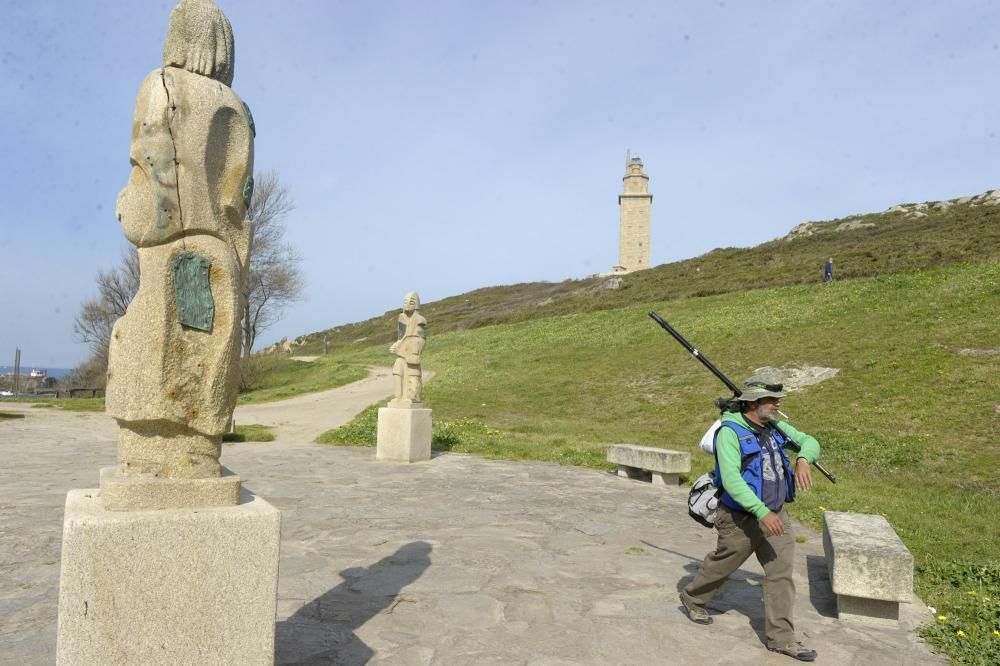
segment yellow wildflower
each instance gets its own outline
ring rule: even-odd
[[[992,633],[993,633],[994,636],[999,637],[1000,637],[1000,630],[994,629]]]
[[[975,591],[971,590],[967,592],[967,595],[972,596],[976,596],[977,594]]]
[[[943,621],[942,622],[947,620],[947,616],[943,615],[938,615],[937,618],[939,621]]]
[[[819,508],[820,511],[823,512],[826,510],[824,506],[820,505]]]
[[[956,631],[956,635],[960,637],[964,637],[965,635],[965,634],[963,630],[960,629]]]

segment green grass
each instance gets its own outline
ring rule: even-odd
[[[255,377],[254,388],[239,395],[238,404],[249,404],[286,399],[300,395],[338,387],[366,377],[369,371],[363,365],[349,364],[333,361],[331,356],[323,356],[312,362],[297,361],[281,355],[270,354],[255,356],[253,360]]]
[[[275,435],[270,427],[258,424],[250,424],[246,425],[237,425],[234,432],[223,434],[223,441],[231,443],[244,442],[269,442],[275,440]]]
[[[550,460],[605,469],[604,450],[609,443],[626,442],[691,451],[694,479],[713,464],[696,446],[703,431],[716,415],[711,399],[726,393],[721,383],[645,315],[655,308],[737,383],[761,366],[839,368],[837,377],[792,394],[782,405],[797,428],[817,436],[823,447],[823,461],[841,480],[834,486],[822,478],[790,507],[798,519],[819,530],[823,509],[885,515],[915,556],[917,593],[949,619],[924,630],[926,638],[959,662],[976,663],[977,655],[995,655],[999,615],[984,599],[1000,600],[997,545],[1000,541],[1000,449],[996,435],[1000,405],[995,389],[1000,370],[1000,354],[970,354],[962,350],[996,350],[1000,303],[1000,262],[936,268],[832,283],[774,288],[584,312],[429,336],[424,365],[438,374],[425,388],[425,400],[435,409],[435,447],[504,458]],[[370,409],[350,425],[322,436],[322,441],[372,444],[375,413]],[[348,365],[386,361],[382,345],[368,348],[342,348],[330,357]],[[986,610],[972,602],[971,589]]]
[[[6,412],[0,411],[0,420],[19,419],[24,417],[24,413],[12,412]]]

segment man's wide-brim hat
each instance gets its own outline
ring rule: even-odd
[[[744,383],[743,390],[738,399],[741,401],[750,402],[768,397],[775,398],[782,398],[786,396],[782,384],[769,382],[767,378],[756,375],[751,377]]]

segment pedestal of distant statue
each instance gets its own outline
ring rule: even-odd
[[[378,409],[377,445],[376,460],[410,463],[430,459],[432,432],[431,410],[421,404],[422,386],[422,374],[421,365],[422,353],[426,340],[426,319],[418,312],[419,298],[416,292],[410,292],[404,298],[403,312],[399,316],[397,322],[397,341],[390,348],[390,353],[396,356],[393,371],[395,386],[395,396],[386,407]]]
[[[378,409],[378,419],[376,461],[405,462],[410,463],[431,459],[432,424],[431,409],[422,408],[419,403],[409,406],[394,406],[392,400],[387,407]]]
[[[230,22],[210,0],[181,0],[171,14],[162,66],[144,79],[137,98],[131,148],[132,173],[118,200],[117,212],[124,234],[138,248],[140,285],[124,316],[115,323],[109,351],[107,411],[118,422],[118,465],[100,471],[100,489],[70,490],[65,507],[59,602],[57,658],[58,664],[190,664],[213,663],[272,664],[281,514],[271,505],[242,487],[239,477],[220,465],[221,439],[234,408],[239,376],[239,324],[250,231],[244,220],[252,192],[254,126],[248,108],[232,90],[233,44]]]

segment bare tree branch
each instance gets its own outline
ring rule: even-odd
[[[245,293],[244,315],[242,320],[243,340],[243,356],[248,357],[259,334],[278,321],[288,305],[301,299],[304,287],[300,268],[301,256],[285,239],[285,220],[295,207],[287,187],[282,183],[274,170],[256,173],[254,192],[247,215],[251,228],[250,261]]]
[[[96,278],[98,289],[97,298],[87,300],[81,305],[81,309],[74,321],[74,336],[77,341],[88,344],[91,350],[91,357],[85,364],[89,369],[89,375],[102,384],[107,369],[109,345],[114,324],[123,315],[138,289],[139,281],[138,252],[134,246],[128,245],[122,254],[120,266],[108,271],[99,271]]]

